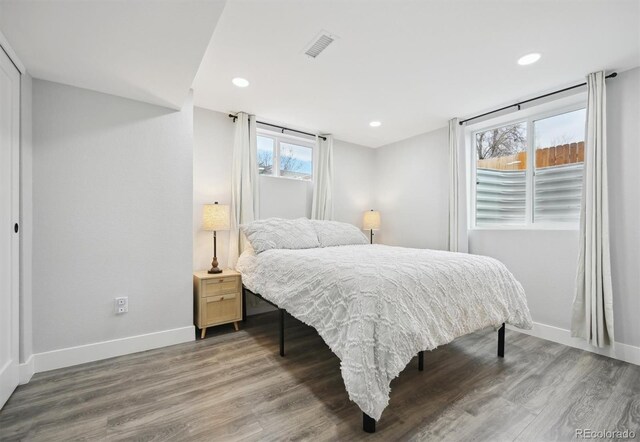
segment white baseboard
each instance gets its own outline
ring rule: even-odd
[[[522,333],[583,350],[602,355],[640,366],[640,347],[630,345],[616,342],[612,347],[599,348],[591,346],[583,339],[572,337],[569,330],[535,322],[532,330],[524,330],[508,325],[507,328]]]
[[[35,361],[33,353],[24,363],[19,363],[19,385],[27,384],[35,373]]]
[[[101,342],[40,353],[33,354],[35,361],[34,367],[36,373],[100,360],[181,343],[195,341],[195,333],[194,326],[185,327]]]
[[[35,373],[96,361],[109,358],[191,341],[195,340],[195,331],[193,326],[179,328],[96,343],[33,354],[23,363],[19,364],[19,372],[20,384],[26,384]],[[571,337],[569,330],[535,322],[532,330],[523,330],[510,326],[506,326],[512,330],[561,344],[610,357],[640,366],[640,347],[619,343],[615,343],[613,347],[597,348],[587,344],[584,340]],[[272,309],[268,304],[260,307],[250,312],[254,314]]]

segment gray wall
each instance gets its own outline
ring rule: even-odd
[[[611,250],[614,304],[615,337],[617,341],[640,347],[640,321],[637,317],[640,313],[640,229],[638,225],[640,218],[640,136],[640,67],[632,70],[620,73],[618,77],[607,82],[608,165],[609,181]]]
[[[375,240],[384,244],[418,248],[447,249],[448,245],[448,182],[449,178],[448,128],[444,128],[423,134],[376,149],[376,208],[381,211],[381,230]]]
[[[375,150],[363,146],[345,142],[338,140],[334,140],[334,218],[339,221],[347,222],[362,228],[362,213],[373,208],[377,183]]]
[[[193,270],[202,270],[210,267],[212,255],[212,245],[211,232],[202,231],[202,205],[216,201],[222,204],[230,204],[230,190],[232,157],[234,138],[234,127],[231,119],[225,114],[195,107],[194,112],[193,192],[193,204],[192,208],[193,218],[192,230],[193,234]],[[221,268],[227,267],[228,232],[219,232],[218,237],[218,247],[221,252],[218,257]]]
[[[640,121],[640,67],[619,74],[617,78],[608,81],[608,160],[615,325],[616,341],[640,347],[640,298],[637,291],[640,286],[640,234],[636,223],[640,216],[640,186],[637,181],[640,168],[640,142],[637,134]],[[379,148],[377,152],[377,206],[382,212],[383,227],[378,239],[386,244],[443,249],[447,248],[448,216],[448,151],[447,128],[438,130]],[[571,307],[574,294],[578,247],[578,230],[495,230],[469,230],[469,249],[471,253],[492,256],[504,262],[525,288],[534,321],[564,329],[570,329]]]
[[[32,272],[33,228],[32,179],[32,163],[33,159],[32,140],[32,77],[26,72],[21,78],[21,100],[20,185],[20,350],[20,362],[26,362],[33,353],[32,306]]]
[[[190,325],[192,321],[191,270],[208,267],[211,255],[210,235],[200,230],[201,205],[215,200],[228,204],[234,123],[224,114],[197,108],[193,116],[188,103],[181,112],[49,82],[34,79],[33,102],[33,176],[34,218],[33,331],[35,353]],[[441,129],[376,149],[335,141],[335,218],[360,225],[362,212],[372,207],[382,211],[383,227],[376,241],[411,247],[447,248],[448,203],[447,129]],[[640,345],[640,329],[635,317],[640,308],[636,290],[640,276],[636,269],[640,242],[635,222],[640,213],[636,171],[640,168],[637,135],[640,71],[634,68],[608,83],[609,157],[614,288],[617,340],[632,345]],[[483,231],[471,231],[470,251],[494,256],[504,261],[526,287],[535,321],[568,329],[577,253],[577,231]],[[264,216],[302,216],[310,214],[310,187],[308,183],[262,177],[261,209]],[[113,297],[122,295],[130,296],[130,313],[121,317],[113,315]],[[28,247],[28,182],[23,183],[23,250]],[[29,355],[29,317],[23,321],[21,356]],[[23,273],[23,315],[29,315],[27,273]],[[23,151],[22,176],[28,181],[29,151]],[[23,253],[23,272],[29,272],[29,254]],[[226,236],[220,236],[220,250],[226,250]]]
[[[34,217],[33,327],[35,353],[192,325],[192,227],[193,126],[191,101],[178,111],[87,90],[34,79],[33,88],[33,199]],[[118,296],[129,296],[129,313],[118,317],[114,313],[114,298]]]
[[[231,166],[235,123],[225,114],[196,107],[194,111],[194,172],[193,225],[194,245],[193,270],[209,268],[212,254],[211,233],[201,230],[202,204],[217,201],[228,205],[230,201]],[[371,208],[373,199],[374,189],[375,151],[369,148],[335,140],[334,145],[334,219],[360,226],[363,212]],[[260,176],[260,210],[262,218],[276,216],[286,218],[310,216],[312,196],[312,183],[302,181],[264,176]],[[221,232],[218,237],[219,261],[222,266],[227,266],[228,232]]]
[[[533,320],[540,323],[570,330],[570,323],[577,265],[578,249],[578,230],[532,230],[522,229],[520,230],[469,230],[469,249],[470,253],[492,256],[502,261],[522,284],[526,293]]]
[[[607,123],[611,250],[614,302],[615,340],[619,342],[640,347],[640,323],[637,318],[640,311],[640,298],[637,294],[640,283],[640,273],[637,266],[640,261],[640,237],[637,226],[640,213],[640,187],[637,176],[640,165],[639,142],[637,137],[640,120],[640,67],[619,74],[617,78],[607,81]],[[534,321],[564,329],[570,329],[571,308],[575,287],[575,280],[578,251],[578,231],[523,230],[519,231],[473,230],[470,234],[470,252],[497,257],[503,261],[522,283],[527,293]]]

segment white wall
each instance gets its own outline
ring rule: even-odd
[[[385,244],[446,250],[448,230],[448,136],[447,127],[372,150],[336,141],[335,146],[336,219],[360,225],[363,210],[374,208],[382,212],[382,228],[374,240]],[[640,149],[637,134],[639,121],[640,69],[636,68],[608,81],[608,121],[612,256],[616,330],[616,341],[640,347],[640,322],[636,320],[640,307],[640,297],[636,296],[640,281],[637,265],[640,260],[640,236],[635,222],[640,216],[640,198],[636,175],[640,167]],[[534,321],[569,330],[578,248],[578,230],[472,230],[469,237],[470,252],[492,256],[502,260],[522,283],[527,293]],[[201,203],[216,199],[228,202],[229,167],[233,140],[233,125],[225,114],[195,108],[195,164],[194,229],[196,237],[194,252],[194,268],[205,268],[210,262],[210,240],[198,231]],[[303,201],[304,189],[297,189],[285,181],[262,177],[263,188],[283,188],[262,193],[261,199],[280,194],[297,195],[291,198],[276,198],[273,204],[261,200],[262,216],[297,216],[309,207],[310,201]],[[276,182],[263,184],[264,179]]]
[[[526,293],[533,321],[569,330],[575,285],[578,251],[578,230],[469,230],[469,253],[492,256],[502,261],[522,284]]]
[[[202,205],[216,201],[229,205],[230,199],[231,166],[235,123],[226,114],[196,107],[194,111],[194,175],[193,220],[194,243],[193,270],[200,270],[210,267],[212,252],[211,233],[201,230]],[[334,219],[361,225],[362,212],[371,208],[374,194],[373,181],[375,165],[375,151],[370,148],[334,140],[334,166],[335,170],[334,185]],[[310,216],[312,197],[312,184],[304,181],[264,176],[260,176],[260,218],[275,217],[292,218]],[[220,266],[227,266],[228,232],[218,232],[218,257]]]
[[[33,80],[33,245],[33,323],[34,351],[38,353],[149,333],[177,329],[186,330],[193,340],[192,276],[193,123],[191,99],[178,111],[82,89],[40,80]],[[113,313],[115,296],[129,296],[129,313],[118,316]]]
[[[615,341],[634,346],[640,346],[640,323],[637,318],[640,311],[640,298],[637,294],[640,283],[640,273],[637,266],[640,261],[640,235],[636,224],[640,214],[640,187],[637,180],[637,172],[640,168],[638,130],[640,99],[640,67],[620,74],[616,78],[607,81],[608,157],[611,233],[612,271],[613,275]],[[534,321],[564,329],[570,329],[571,308],[575,287],[575,280],[578,251],[578,231],[516,231],[476,230],[470,232],[470,252],[489,255],[502,260],[522,283],[527,293]]]
[[[419,248],[448,249],[448,128],[443,128],[438,130],[423,134],[376,149],[376,208],[381,211],[381,230],[373,241],[391,245]]]
[[[260,196],[260,218],[279,217],[281,218],[292,219],[303,217],[310,217],[311,209],[313,187],[311,182],[294,179],[289,179],[280,177],[264,176],[259,176]]]
[[[638,136],[638,123],[640,119],[640,67],[620,74],[616,78],[608,81],[608,129],[610,205],[615,324],[616,341],[633,346],[640,346],[640,323],[637,319],[640,308],[638,263],[640,259],[640,235],[637,225],[640,214],[640,187],[637,180],[637,172],[640,168],[640,144]],[[384,244],[442,249],[447,248],[448,216],[448,151],[447,128],[431,132],[379,148],[376,157],[377,179],[376,191],[377,207],[382,213],[382,230],[376,239]],[[469,235],[469,252],[491,256],[503,261],[525,288],[534,321],[566,330],[570,329],[571,307],[574,293],[578,248],[578,230],[529,230],[470,230]]]
[[[640,168],[640,67],[629,71],[619,73],[618,77],[607,82],[608,166],[609,180],[611,252],[612,266],[615,336],[616,341],[640,347],[640,321],[637,317],[640,313],[640,229],[638,225],[640,218],[640,186],[638,175]]]
[[[193,264],[193,270],[201,270],[210,268],[213,253],[212,232],[202,231],[202,205],[217,201],[221,204],[230,204],[230,192],[231,170],[234,136],[234,126],[232,120],[222,113],[195,107],[193,119],[194,146],[193,157]],[[222,269],[227,266],[228,232],[218,232],[217,246],[219,250],[218,255],[219,265]]]
[[[33,353],[32,312],[32,280],[33,220],[32,187],[32,163],[33,159],[32,140],[32,77],[27,72],[21,76],[21,130],[20,173],[20,362],[25,363]]]
[[[347,222],[362,228],[363,212],[374,208],[377,176],[376,175],[377,166],[376,159],[376,151],[370,148],[337,140],[334,140],[334,218],[339,221]]]
[[[33,80],[33,351],[37,353],[192,325],[191,270],[209,267],[211,256],[210,234],[200,231],[201,205],[213,201],[228,203],[234,123],[224,114],[193,107],[188,102],[181,112],[41,80]],[[447,187],[447,128],[441,129],[376,149],[335,141],[335,219],[360,225],[362,212],[371,208],[381,210],[383,226],[376,240],[387,244],[445,249],[447,245],[448,206]],[[638,264],[640,241],[636,221],[640,215],[640,196],[635,174],[640,167],[637,131],[639,118],[640,69],[633,69],[608,82],[609,152],[614,297],[617,341],[640,346],[640,324],[636,318],[640,309]],[[470,252],[494,256],[506,263],[526,288],[535,321],[567,329],[569,325],[577,252],[577,231],[471,231]],[[29,260],[30,163],[29,136],[30,81],[23,83],[22,236],[21,361],[30,355]],[[261,215],[293,217],[309,215],[311,194],[309,182],[261,177]],[[113,315],[113,297],[122,295],[130,297],[130,312],[122,316]],[[222,233],[218,244],[225,252],[228,238]],[[224,251],[220,255],[222,265],[226,264]]]

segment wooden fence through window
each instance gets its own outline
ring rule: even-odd
[[[542,168],[584,162],[584,142],[579,142],[538,149],[536,149],[536,168]],[[513,155],[478,160],[477,165],[478,168],[499,170],[525,170],[527,163],[527,152],[519,152]]]

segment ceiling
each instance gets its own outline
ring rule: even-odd
[[[187,95],[218,20],[224,8],[224,1],[175,0],[94,0],[90,1],[56,0],[0,0],[0,28],[12,47],[33,77],[95,90],[177,109],[181,107]]]
[[[196,105],[223,112],[248,111],[264,120],[314,132],[333,133],[337,138],[373,148],[444,126],[450,117],[466,116],[581,81],[587,73],[601,69],[622,71],[640,65],[640,0],[305,0],[231,0],[225,5],[225,0],[0,0],[0,28],[33,77],[90,89],[179,109],[193,86]],[[305,48],[322,29],[340,37],[314,60],[303,54]],[[528,52],[541,52],[541,60],[532,66],[519,66],[515,60]],[[246,88],[237,88],[230,83],[233,77],[245,77],[252,83]],[[368,126],[374,119],[383,122],[377,129]]]
[[[336,138],[372,147],[376,147],[444,126],[450,117],[466,116],[581,81],[587,73],[601,69],[621,71],[640,65],[640,13],[638,0],[512,0],[432,0],[428,1],[374,0],[327,1],[243,0],[228,3],[217,26],[193,85],[196,105],[224,112],[243,110],[257,115],[264,120],[306,130],[333,133]],[[340,37],[316,59],[307,58],[303,53],[306,47],[322,29]],[[519,57],[530,52],[542,53],[541,61],[529,66],[519,66],[516,62]],[[230,83],[233,77],[244,77],[252,83],[246,88],[237,88]],[[383,122],[379,128],[368,127],[372,119]]]

